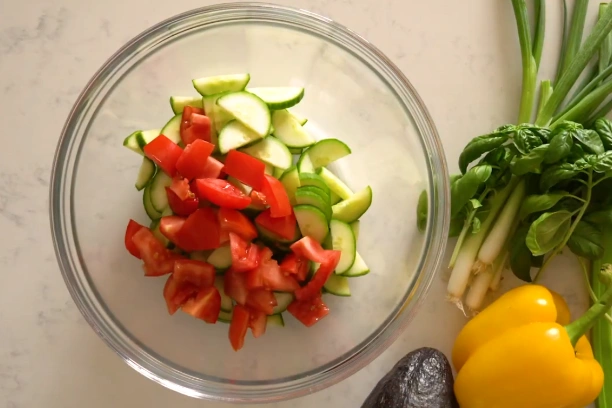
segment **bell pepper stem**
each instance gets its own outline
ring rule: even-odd
[[[565,327],[573,346],[575,346],[580,338],[594,325],[597,320],[605,315],[609,311],[612,306],[612,265],[608,264],[603,266],[600,275],[600,279],[603,279],[607,283],[607,288],[603,294],[582,316]]]

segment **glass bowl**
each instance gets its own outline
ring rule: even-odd
[[[57,257],[66,285],[84,317],[100,337],[132,367],[145,376],[169,388],[192,397],[235,402],[266,402],[298,397],[332,385],[364,367],[390,345],[411,320],[426,293],[444,252],[449,218],[449,190],[442,146],[424,104],[400,70],[370,43],[339,24],[307,11],[259,3],[233,3],[201,8],[170,18],[136,37],[110,58],[88,83],[69,116],[59,142],[52,175],[50,216]],[[332,313],[310,329],[305,327],[286,312],[286,327],[270,327],[259,340],[247,335],[245,347],[238,353],[230,349],[227,324],[208,325],[185,314],[168,315],[162,294],[165,278],[144,278],[140,263],[124,249],[123,236],[129,218],[148,224],[140,193],[133,188],[140,158],[121,145],[124,137],[135,130],[161,127],[172,115],[168,101],[169,95],[195,95],[190,79],[209,75],[250,72],[253,86],[304,85],[307,94],[295,110],[309,119],[306,128],[318,138],[335,137],[347,142],[354,153],[336,163],[333,169],[355,190],[371,185],[374,193],[373,205],[362,219],[358,250],[372,270],[368,275],[350,280],[352,297],[323,296]],[[416,230],[416,205],[422,189],[428,190],[429,215],[425,234]]]

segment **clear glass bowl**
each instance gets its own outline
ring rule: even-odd
[[[444,252],[449,218],[449,194],[443,149],[423,102],[399,69],[367,41],[337,23],[307,11],[262,4],[233,3],[202,8],[173,17],[144,32],[118,51],[94,76],[79,97],[65,125],[56,154],[52,178],[50,216],[57,257],[66,285],[83,315],[99,336],[135,370],[164,386],[193,397],[234,402],[276,401],[304,395],[334,384],[361,369],[387,348],[411,320],[429,285]],[[169,95],[195,95],[190,80],[202,76],[249,71],[253,86],[302,85],[307,94],[295,111],[310,119],[306,127],[317,137],[336,137],[347,142],[354,152],[333,168],[355,190],[371,184],[374,194],[373,204],[361,221],[359,250],[371,269],[370,275],[351,279],[352,298],[324,295],[332,313],[312,328],[306,328],[287,314],[285,328],[269,328],[264,337],[254,340],[249,334],[244,349],[237,353],[230,348],[227,324],[208,325],[181,313],[169,317],[162,294],[165,278],[144,278],[139,262],[124,249],[123,234],[129,217],[147,224],[140,193],[133,188],[140,158],[121,145],[123,138],[134,130],[161,127],[172,115],[168,102]],[[417,231],[415,209],[421,189],[429,191],[428,227],[424,234]]]

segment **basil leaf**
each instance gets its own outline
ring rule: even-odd
[[[561,191],[562,192],[552,192],[547,194],[533,195],[528,196],[525,198],[519,211],[519,219],[523,220],[529,215],[535,213],[547,210],[551,208],[557,204],[561,199],[569,195],[569,193]]]
[[[470,163],[479,158],[481,155],[499,147],[505,143],[508,138],[508,135],[483,135],[485,136],[480,136],[473,139],[468,143],[462,152],[459,159],[459,167],[461,172],[465,174]]]
[[[475,199],[470,199],[469,201],[473,209],[477,209],[481,207],[482,207],[482,204],[479,200]]]
[[[596,120],[595,124],[595,128],[600,137],[605,149],[608,150],[612,149],[612,122],[605,118],[601,118]]]
[[[583,219],[584,221],[595,225],[602,226],[608,226],[612,225],[612,208],[609,208],[591,212],[586,214]]]
[[[571,213],[567,211],[559,211],[557,212],[550,212],[544,213],[536,220],[531,224],[525,241],[529,249],[534,256],[538,256],[543,255],[552,250],[563,242],[571,225]]]
[[[417,226],[420,232],[424,232],[426,228],[427,223],[428,211],[428,200],[427,191],[423,190],[420,195],[418,200],[417,209]]]
[[[607,151],[607,152],[597,155],[594,159],[592,163],[592,167],[595,172],[602,173],[612,171],[612,151]]]
[[[573,141],[572,136],[568,131],[564,129],[560,129],[560,132],[557,133],[553,132],[552,138],[550,142],[550,146],[545,155],[544,160],[545,163],[550,164],[555,163],[568,156],[572,149],[573,145]]]
[[[603,245],[603,236],[601,231],[590,223],[581,220],[576,226],[567,243],[572,252],[579,256],[593,260],[601,258],[603,255],[604,250]]]
[[[479,165],[472,168],[464,175],[455,181],[451,186],[451,218],[458,214],[465,205],[477,192],[480,187],[490,176],[493,168],[489,165]]]
[[[578,143],[583,147],[585,151],[595,154],[599,154],[605,152],[604,147],[601,139],[596,131],[588,129],[581,129],[573,133],[574,139]]]
[[[543,161],[549,147],[548,143],[535,148],[525,155],[515,160],[515,161],[512,165],[512,173],[519,176],[524,175],[528,173],[540,173],[540,166]]]
[[[540,188],[542,191],[546,191],[560,182],[566,180],[570,179],[574,177],[581,172],[576,168],[574,164],[570,163],[564,163],[562,164],[554,165],[547,168],[542,174],[540,178]]]
[[[543,144],[539,136],[534,133],[532,129],[524,126],[519,126],[516,131],[514,135],[513,140],[514,144],[520,153],[524,155],[529,153],[533,149]]]
[[[525,225],[518,228],[510,242],[509,255],[511,270],[516,277],[526,282],[531,282],[532,280],[530,272],[531,270],[531,261],[532,255],[526,244],[526,237],[529,229],[529,225]]]

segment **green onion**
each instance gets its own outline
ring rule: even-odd
[[[604,386],[598,398],[598,408],[612,408],[612,326],[609,321],[601,319],[595,323],[592,329],[591,339],[595,358],[599,361],[604,371]],[[612,262],[612,230],[608,229],[604,229],[603,234],[604,254],[602,258],[593,262],[592,266],[591,285],[596,298],[603,296],[607,286],[600,278],[600,271],[605,264],[607,268]]]

